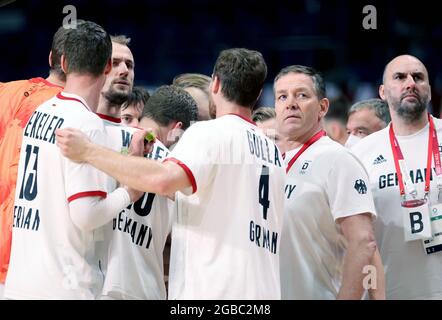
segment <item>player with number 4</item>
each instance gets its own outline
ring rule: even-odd
[[[250,119],[252,110],[258,99],[267,74],[265,61],[259,52],[245,49],[229,49],[221,52],[214,67],[210,90],[216,112],[217,119],[196,123],[187,130],[164,163],[133,157],[126,157],[92,143],[79,132],[71,132],[67,137],[64,130],[58,130],[57,137],[62,153],[74,160],[87,162],[119,180],[123,184],[147,192],[168,196],[178,191],[194,197],[186,211],[177,213],[177,220],[172,229],[172,240],[169,289],[169,299],[280,299],[279,254],[281,236],[285,175],[280,152],[273,142],[263,134]],[[134,150],[144,148],[144,132],[135,132],[131,146]]]

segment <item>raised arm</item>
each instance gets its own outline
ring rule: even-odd
[[[175,163],[170,161],[162,163],[141,157],[123,155],[102,146],[92,143],[81,131],[70,128],[57,130],[56,135],[57,143],[63,155],[76,162],[86,162],[116,179],[122,184],[140,191],[154,193],[166,196],[175,192],[191,186],[188,176],[181,166]],[[144,137],[146,131],[140,131],[134,134],[131,144],[131,148],[138,148],[144,145]]]

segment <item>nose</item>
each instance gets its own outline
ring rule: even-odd
[[[295,109],[299,107],[295,98],[296,97],[290,96],[288,98],[287,96],[286,105],[286,109]]]
[[[119,75],[127,75],[129,72],[129,70],[126,64],[127,63],[121,62],[118,67],[118,71]]]
[[[406,81],[405,85],[406,83],[406,89],[408,90],[414,88],[415,88],[416,84],[416,83],[412,75],[409,74],[407,77]]]

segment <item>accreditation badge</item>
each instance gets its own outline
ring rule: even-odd
[[[430,218],[431,222],[432,238],[427,240],[423,240],[423,244],[426,254],[430,254],[438,252],[442,250],[442,204],[438,203],[430,207]]]
[[[431,222],[430,221],[429,207],[426,199],[416,199],[414,200],[403,201],[401,204],[403,213],[403,219],[404,233],[405,241],[426,240],[432,238]]]

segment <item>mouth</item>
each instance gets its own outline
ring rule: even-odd
[[[129,86],[129,82],[125,80],[117,80],[119,81],[115,81],[114,84],[119,85]]]
[[[302,117],[295,115],[290,115],[286,117],[285,120],[294,119],[299,119]]]
[[[417,101],[418,97],[416,94],[408,94],[404,96],[403,95],[403,99],[410,98],[416,99]]]

